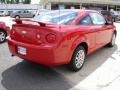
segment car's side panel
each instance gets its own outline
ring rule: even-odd
[[[62,41],[61,45],[59,49],[58,53],[55,54],[59,56],[59,52],[60,54],[61,56],[61,53],[60,53],[61,51],[64,56],[64,59],[60,59],[67,63],[69,63],[73,54],[75,49],[76,49],[78,45],[84,42],[85,43],[88,45],[88,50],[87,54],[89,54],[89,53],[94,51],[96,49],[96,45],[94,44],[96,44],[95,39],[96,35],[96,31],[95,31],[93,26],[86,26],[88,27],[84,26],[80,27],[82,26],[72,26],[72,28],[65,31],[67,32],[63,34],[66,34],[61,38],[63,38]]]
[[[93,27],[95,28],[97,32],[96,33],[96,44],[97,48],[98,48],[104,45],[106,40],[105,36],[106,32],[105,28],[103,28],[105,27],[101,25],[97,25]]]
[[[75,31],[79,31],[79,33],[76,33],[80,36],[76,38],[73,42],[72,47],[74,51],[75,49],[80,43],[85,42],[88,46],[88,53],[93,52],[91,51],[95,50],[96,46],[96,41],[95,43],[96,39],[95,41],[96,33],[96,31],[93,26],[78,26],[78,29]]]
[[[106,25],[104,26],[106,31],[105,34],[104,38],[105,36],[105,44],[109,43],[111,40],[114,30],[116,30],[114,26],[112,25]]]

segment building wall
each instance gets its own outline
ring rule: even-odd
[[[31,12],[36,13],[37,10],[42,8],[41,7],[39,4],[0,4],[0,13],[4,11],[11,13],[15,11],[24,10],[33,11]]]
[[[36,9],[40,9],[41,8],[39,4],[0,4],[0,10],[9,9],[29,9],[33,10]]]
[[[116,10],[120,10],[120,0],[41,0],[40,4],[42,4],[40,5],[44,7],[42,8],[53,9],[58,9],[58,8],[62,9],[63,8],[67,8],[67,9],[71,7],[69,6],[73,6],[71,5],[76,6],[74,7],[78,9],[81,8],[86,7],[86,4],[88,9],[88,7],[91,8],[95,8],[95,7],[99,9],[100,8],[105,9],[103,10],[108,10],[112,9]]]
[[[57,2],[64,3],[62,2],[67,3],[91,3],[104,4],[116,5],[120,5],[120,0],[41,0],[42,5],[43,4],[46,4],[52,2]]]

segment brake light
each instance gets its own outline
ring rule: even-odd
[[[54,43],[56,40],[56,35],[54,34],[48,34],[46,37],[46,41],[49,43]]]

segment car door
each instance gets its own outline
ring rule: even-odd
[[[25,13],[25,17],[31,18],[29,17],[31,17],[31,13],[28,11],[23,12]]]
[[[23,11],[19,11],[19,15],[21,18],[25,15],[23,14],[24,12]]]
[[[26,11],[23,11],[22,17],[24,18],[28,16],[27,15]]]
[[[77,24],[77,27],[78,25],[79,29],[82,29],[85,33],[86,42],[88,43],[88,49],[89,53],[95,50],[96,48],[96,30],[93,24],[90,16],[88,15],[87,15],[81,19]]]
[[[17,11],[14,15],[14,17],[18,15],[19,16],[21,17],[22,15],[22,11]]]
[[[105,18],[99,13],[95,12],[96,13],[90,13],[90,15],[92,19],[94,26],[94,27],[96,30],[96,44],[97,48],[98,48],[106,44],[108,40],[109,36],[108,36],[110,32],[109,33],[109,28],[111,27],[107,27]]]

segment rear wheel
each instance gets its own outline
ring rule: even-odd
[[[84,63],[86,54],[85,50],[83,46],[79,46],[74,52],[71,60],[69,65],[71,69],[71,70],[76,71],[80,70],[82,67]]]
[[[0,31],[0,43],[2,43],[6,41],[6,39],[7,35],[5,31],[1,30]]]

